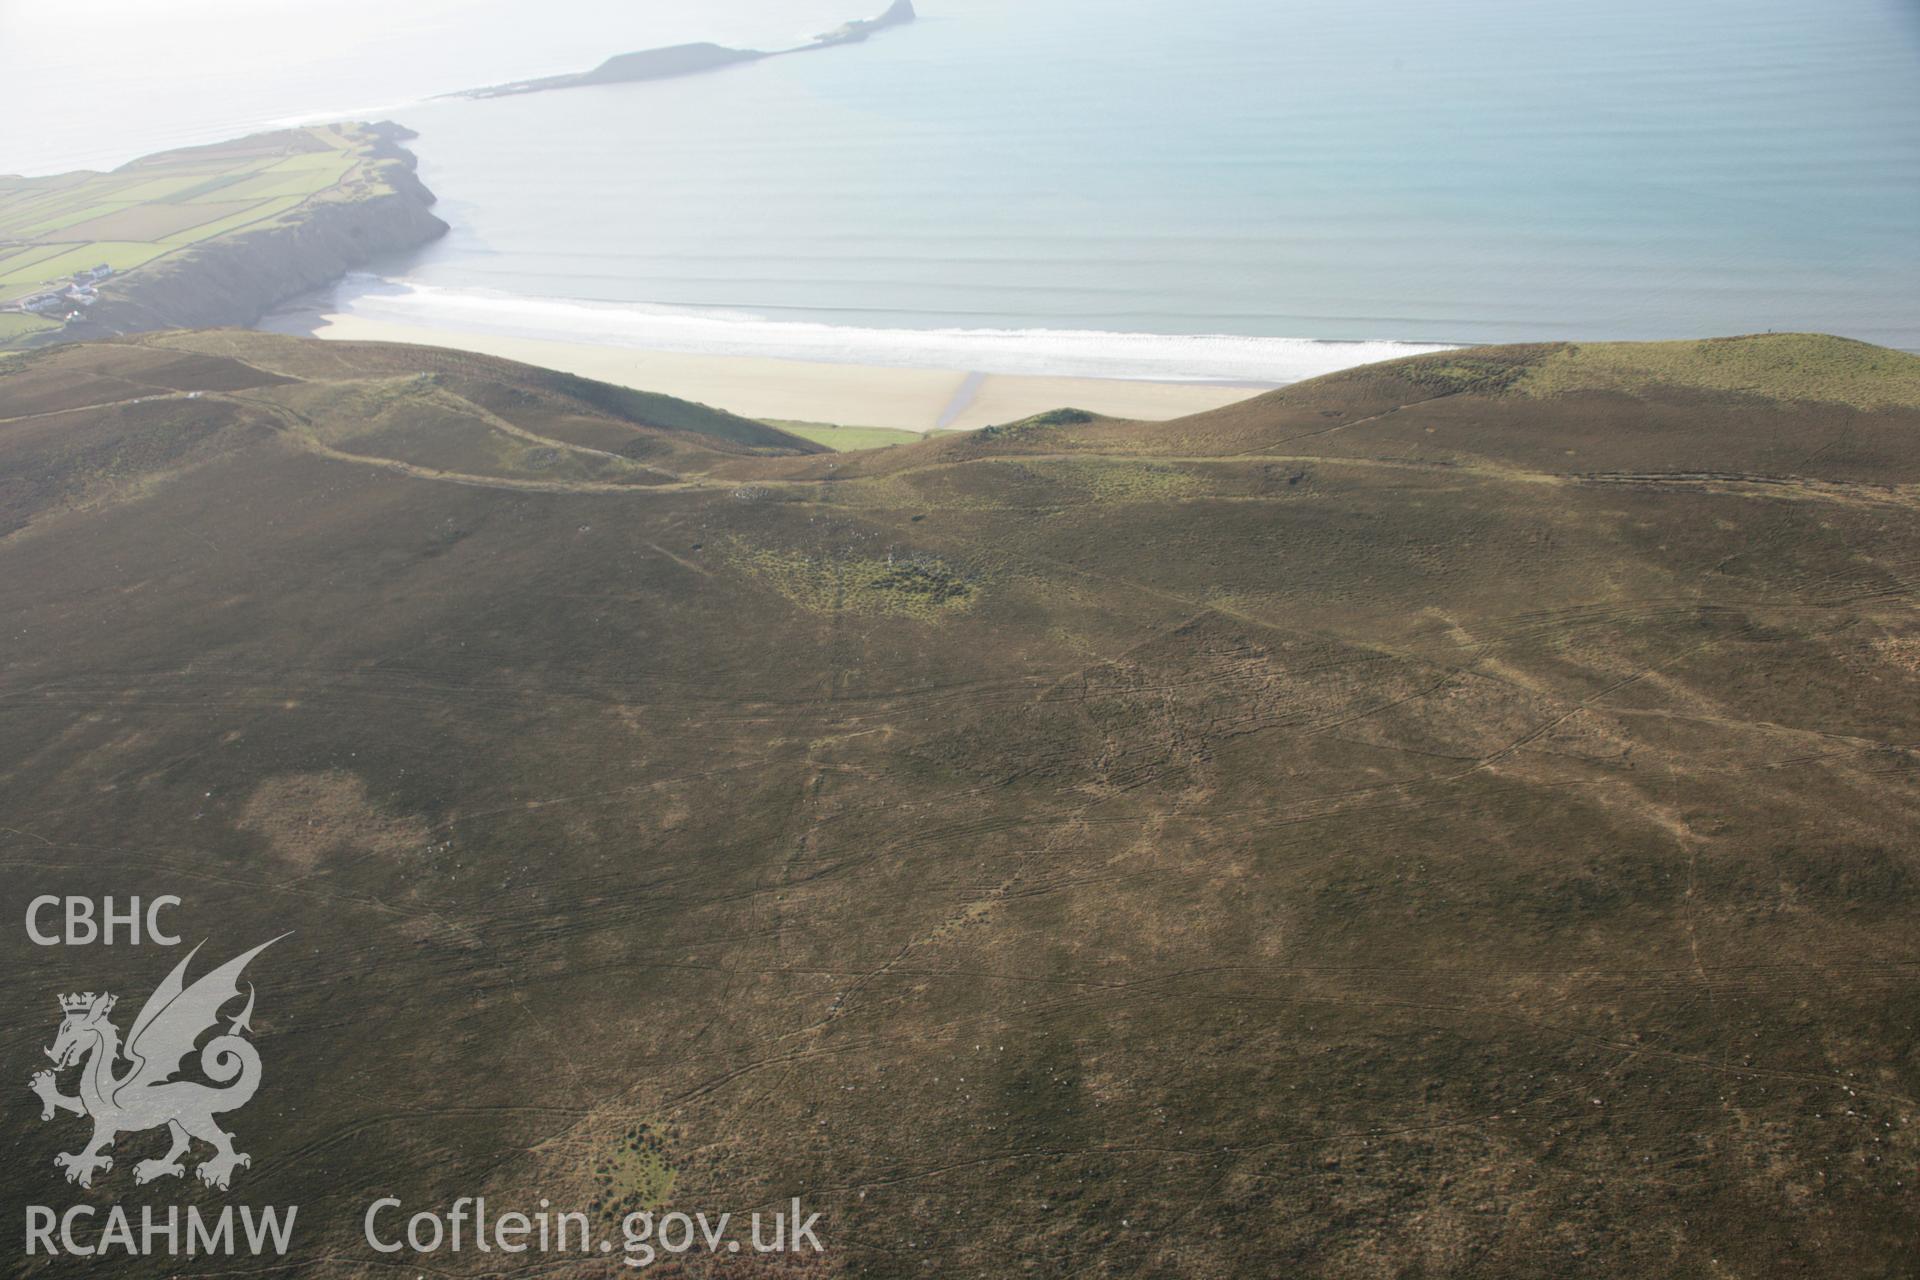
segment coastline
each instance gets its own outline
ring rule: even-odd
[[[404,145],[412,132],[390,121],[347,123],[253,134],[220,143],[156,153],[104,173],[87,171],[41,179],[13,179],[0,190],[19,199],[10,220],[0,216],[0,259],[24,263],[9,278],[0,267],[0,297],[14,328],[0,331],[0,346],[29,348],[70,341],[91,341],[159,329],[242,326],[256,323],[273,308],[340,279],[374,259],[411,251],[445,234],[449,226],[430,211],[437,198],[418,178],[416,157]],[[16,210],[63,200],[73,205],[40,224]],[[239,200],[217,198],[265,183],[268,189]],[[122,202],[110,197],[141,193]]]
[[[258,328],[329,340],[405,343],[473,351],[699,402],[744,416],[911,430],[968,429],[1012,421],[1054,408],[1072,407],[1123,419],[1165,420],[1220,407],[1261,393],[1277,383],[1185,382],[1014,374],[802,360],[763,356],[697,354],[414,325],[349,315],[305,312],[269,316]]]

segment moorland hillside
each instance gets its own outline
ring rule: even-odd
[[[1920,358],[1803,334],[1666,345],[1491,347],[1355,369],[1174,423],[1122,423],[1072,411],[869,453],[835,454],[729,414],[472,355],[218,331],[59,347],[0,363],[1,859],[35,892],[175,894],[216,957],[295,930],[251,968],[266,1083],[246,1119],[248,1200],[300,1203],[305,1245],[336,1274],[385,1274],[357,1237],[368,1200],[583,1203],[609,1220],[642,1203],[739,1212],[800,1199],[825,1213],[818,1275],[1270,1276],[1895,1275],[1910,1265],[1920,1092],[1920,787]],[[6,935],[5,1025],[45,1028],[79,961]],[[9,1201],[45,1196],[52,1150],[24,1083],[3,1119]],[[122,951],[90,960],[132,1005],[172,962]]]

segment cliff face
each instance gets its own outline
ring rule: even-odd
[[[863,41],[876,31],[914,21],[917,16],[911,0],[896,0],[884,13],[875,18],[850,21],[832,31],[816,37],[814,47]]]
[[[445,234],[448,225],[429,211],[436,198],[415,176],[415,159],[400,143],[412,135],[397,125],[370,126],[369,158],[362,169],[357,192],[348,197],[315,199],[268,225],[217,237],[103,284],[86,315],[46,338],[59,341],[88,340],[156,329],[248,326],[276,305],[327,284],[381,256],[417,248]]]

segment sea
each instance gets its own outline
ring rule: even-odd
[[[1274,383],[1435,343],[1674,338],[1812,329],[1920,350],[1920,3],[1903,0],[1611,0],[1604,4],[1485,0],[917,0],[920,20],[856,43],[680,79],[483,100],[436,97],[466,87],[589,68],[611,54],[691,40],[778,49],[885,6],[882,0],[335,0],[324,7],[288,0],[0,0],[0,79],[15,107],[0,128],[0,171],[49,173],[289,123],[388,117],[414,128],[421,173],[453,231],[427,250],[356,273],[326,301],[333,310],[382,320],[662,349],[1031,373]]]

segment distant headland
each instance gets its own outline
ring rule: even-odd
[[[415,174],[415,157],[402,145],[414,135],[398,124],[334,124],[287,129],[144,157],[105,174],[83,171],[38,178],[0,177],[0,351],[65,341],[93,340],[152,329],[248,325],[282,301],[335,281],[379,256],[414,249],[445,233],[448,225],[429,212],[435,198]]]
[[[793,49],[769,51],[737,49],[708,42],[689,43],[615,55],[590,71],[542,77],[461,91],[447,97],[492,98],[571,88],[657,80],[702,73],[745,62],[859,42],[884,29],[914,21],[917,16],[911,0],[897,0],[878,17],[850,21]]]

